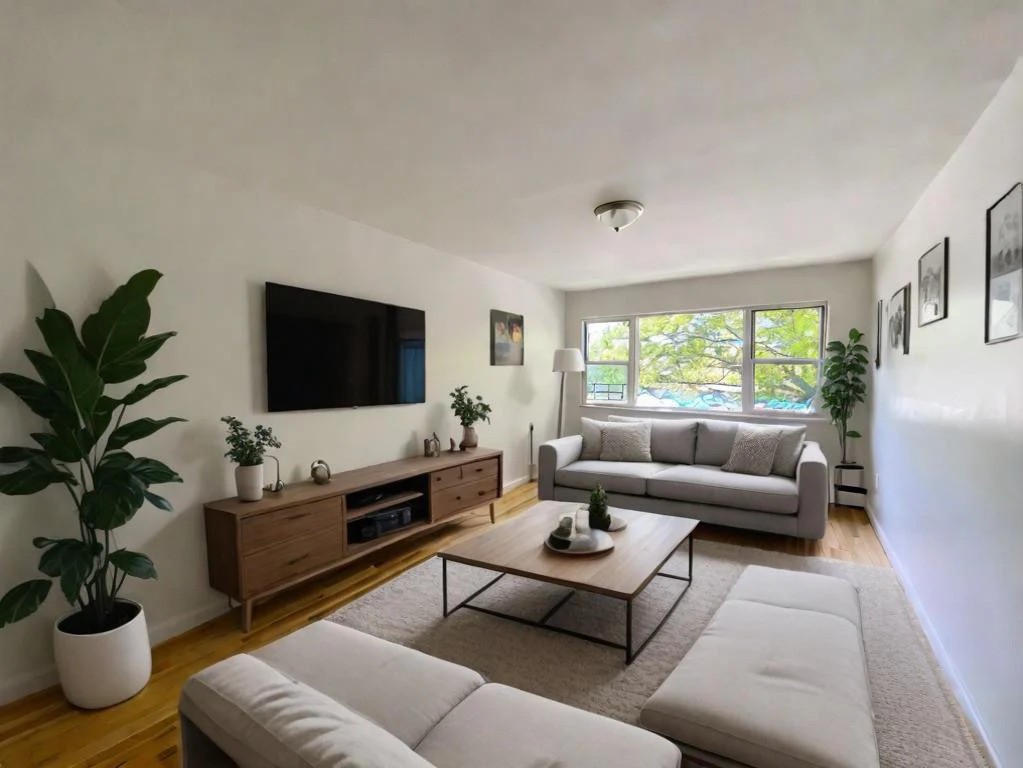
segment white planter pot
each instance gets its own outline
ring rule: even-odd
[[[142,690],[150,678],[152,666],[151,651],[144,612],[140,604],[119,598],[116,602],[137,607],[138,613],[128,622],[112,630],[95,634],[71,634],[60,629],[62,622],[79,611],[66,614],[54,625],[54,653],[61,686],[68,701],[76,706],[87,709],[97,709],[111,706],[130,698]]]
[[[242,501],[260,501],[263,497],[263,464],[252,466],[239,466],[235,468],[235,473],[238,496]]]

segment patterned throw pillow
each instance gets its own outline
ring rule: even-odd
[[[781,429],[759,428],[742,425],[738,429],[729,459],[722,467],[722,471],[764,476],[771,473],[775,455],[781,438]]]
[[[651,462],[650,444],[651,428],[650,421],[629,423],[606,423],[601,426],[602,445],[600,456],[601,461]]]

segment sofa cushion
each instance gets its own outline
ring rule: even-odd
[[[879,762],[859,621],[858,601],[851,583],[819,574],[793,573],[754,585],[774,569],[749,566],[702,634],[679,665],[642,709],[641,723],[682,743],[747,765],[780,768],[877,768]],[[833,598],[842,607],[836,612],[823,604]],[[855,621],[841,615],[855,605]]]
[[[761,428],[742,424],[737,431],[729,459],[722,467],[722,471],[729,472],[765,476],[771,473],[781,434],[780,430],[767,427]]]
[[[725,464],[730,456],[737,430],[741,422],[724,420],[700,419],[698,424],[694,463],[719,467]]]
[[[654,462],[578,461],[556,470],[555,479],[557,485],[586,490],[593,490],[598,483],[608,492],[636,495],[644,495],[647,491],[647,479],[664,470],[669,469],[672,465]]]
[[[413,748],[455,705],[484,683],[484,679],[475,671],[328,621],[319,621],[255,651],[253,655],[293,678],[305,683],[379,725]]]
[[[649,422],[637,422],[635,423],[607,423],[601,426],[601,447],[600,460],[605,461],[643,462],[651,460],[650,446],[651,440],[651,426]]]
[[[602,445],[601,427],[607,422],[605,422],[583,417],[581,420],[581,431],[583,442],[580,458],[584,460],[599,460]]]
[[[181,712],[235,762],[248,768],[332,768],[349,765],[364,768],[430,768],[430,764],[396,737],[309,686],[291,679],[269,665],[251,656],[241,654],[217,663],[189,679],[182,688]]]
[[[778,475],[795,478],[797,464],[803,449],[806,428],[804,424],[797,426],[787,426],[775,427],[781,431],[781,438],[775,456],[771,472]]]
[[[695,460],[696,437],[698,421],[694,419],[647,419],[635,417],[611,415],[608,419],[612,422],[624,422],[647,421],[651,422],[651,457],[653,461],[677,464],[693,464]]]
[[[657,472],[645,482],[647,495],[660,498],[731,507],[747,510],[785,514],[797,513],[798,499],[797,485],[794,480],[774,475],[758,476],[722,472],[721,467],[697,465],[678,465]]]
[[[627,765],[648,768],[677,768],[682,760],[678,748],[664,738],[630,725],[499,684],[487,684],[459,704],[423,741],[417,750],[420,755],[441,768],[538,768],[552,766],[559,768],[622,768]]]

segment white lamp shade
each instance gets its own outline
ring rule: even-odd
[[[581,351],[576,348],[569,348],[555,350],[552,372],[582,372],[585,368]]]

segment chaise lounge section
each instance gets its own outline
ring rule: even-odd
[[[544,500],[587,502],[591,490],[599,483],[607,492],[610,505],[696,519],[709,523],[811,539],[822,539],[828,522],[828,463],[818,444],[801,438],[793,476],[773,473],[763,476],[723,471],[741,422],[704,419],[651,419],[650,461],[608,461],[584,455],[587,442],[582,435],[572,435],[542,444],[539,450],[539,497]],[[612,417],[612,423],[629,419]]]

